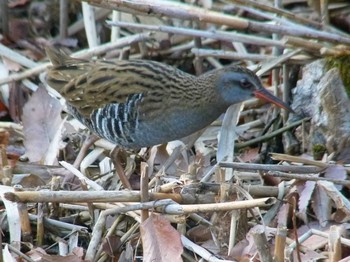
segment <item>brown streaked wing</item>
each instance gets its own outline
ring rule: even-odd
[[[146,95],[150,91],[148,86],[144,85],[145,80],[139,75],[132,74],[132,72],[118,67],[118,63],[114,64],[111,64],[100,62],[94,68],[78,77],[71,79],[69,82],[61,91],[62,96],[84,116],[88,116],[92,113],[93,109],[101,108],[112,103],[125,103],[128,97],[129,96],[135,94],[142,94]],[[80,102],[84,100],[84,104]]]

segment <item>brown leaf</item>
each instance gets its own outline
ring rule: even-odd
[[[11,33],[9,34],[9,38],[14,42],[21,41],[19,40],[26,39],[30,39],[30,23],[28,19],[22,18],[24,19],[18,18],[14,18],[9,20],[9,30]]]
[[[254,147],[256,148],[248,148],[241,151],[244,151],[240,154],[240,158],[242,162],[245,162],[254,163],[258,160],[260,156],[259,155],[259,151],[260,151],[259,147]]]
[[[238,261],[242,261],[242,258],[243,252],[245,249],[249,244],[248,240],[247,239],[243,239],[237,243],[231,250],[230,256],[234,258]]]
[[[332,202],[328,195],[327,194],[324,189],[319,186],[315,188],[315,191],[313,196],[312,207],[317,218],[319,222],[322,227],[325,227],[331,219],[331,216]]]
[[[304,222],[308,221],[307,220],[307,209],[310,203],[310,201],[316,185],[316,182],[314,181],[306,181],[304,185],[304,189],[301,191],[298,203],[300,216],[303,218]]]
[[[147,262],[152,261],[170,261],[174,262],[178,261],[182,261],[181,256],[183,251],[183,247],[180,239],[180,235],[171,225],[169,221],[162,216],[155,215],[151,215],[147,220],[142,223],[140,229],[143,246],[143,254],[144,256],[143,261]]]
[[[115,236],[110,236],[105,238],[102,244],[102,248],[104,252],[106,252],[109,256],[114,257],[118,255],[119,257],[120,253],[120,248],[122,244],[122,243],[119,237],[114,235]]]
[[[164,164],[167,160],[169,158],[169,154],[166,149],[167,145],[165,144],[158,146],[153,146],[150,150],[149,158],[148,158],[147,162],[149,166],[150,170],[149,171],[150,173],[148,174],[152,174],[152,172],[154,169],[158,169],[159,167],[164,165]],[[174,163],[167,169],[167,173],[170,174],[175,174],[176,170],[176,167]]]
[[[212,235],[208,226],[204,225],[198,225],[188,230],[187,235],[189,238],[191,240],[197,243],[198,242],[202,242],[213,239],[212,238]]]
[[[33,188],[41,186],[43,186],[46,184],[44,180],[38,176],[34,174],[16,174],[13,176],[12,183],[12,184],[16,184],[20,185],[25,188]]]
[[[55,137],[59,131],[61,133],[62,120],[60,115],[62,107],[58,101],[50,96],[44,88],[40,87],[32,96],[25,105],[23,109],[23,114],[22,118],[23,122],[24,142],[27,156],[31,162],[35,162],[44,161],[44,160],[54,138],[57,144],[58,143]],[[49,165],[54,163],[45,163]]]

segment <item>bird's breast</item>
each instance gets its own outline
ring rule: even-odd
[[[129,148],[138,148],[156,145],[187,136],[203,128],[208,125],[218,117],[222,112],[222,110],[217,110],[211,107],[205,106],[179,106],[180,103],[167,103],[163,101],[160,103],[146,103],[145,94],[136,94],[128,97],[126,103],[112,103],[94,110],[89,117],[80,114],[78,110],[72,106],[69,107],[72,114],[84,124],[98,135],[108,140],[113,143]]]

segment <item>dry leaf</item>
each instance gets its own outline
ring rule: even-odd
[[[237,243],[231,250],[230,257],[232,257],[236,259],[238,261],[242,261],[241,259],[243,252],[245,249],[249,244],[248,240],[247,239],[243,239]],[[245,256],[249,257],[248,255]]]
[[[259,149],[260,151],[259,147],[255,147],[253,148],[245,148],[239,156],[241,161],[245,163],[247,162],[250,163],[256,163],[259,158],[260,158],[259,153],[260,155]]]
[[[149,167],[149,172],[148,176],[151,176],[153,172],[154,169],[158,170],[160,166],[163,166],[166,161],[169,157],[169,155],[166,149],[166,144],[165,144],[158,146],[154,146],[150,149],[149,158],[148,157],[147,163]],[[176,168],[175,166],[175,170],[172,171],[172,174],[174,174],[176,170]]]
[[[61,132],[62,124],[62,120],[60,115],[62,107],[58,101],[50,96],[44,88],[39,87],[35,93],[31,97],[25,105],[23,109],[23,115],[22,117],[23,121],[24,143],[26,150],[26,154],[31,162],[43,162],[47,154],[50,147],[52,148],[51,142],[55,139],[57,144],[61,140],[54,137]],[[58,144],[54,146],[58,151]],[[54,164],[52,163],[44,163],[47,164]]]
[[[311,198],[313,194],[316,184],[316,182],[314,181],[306,181],[304,185],[304,189],[301,191],[298,203],[300,216],[303,218],[304,222],[307,222],[307,209],[310,203]]]
[[[147,262],[156,261],[171,261],[173,262],[182,261],[181,256],[183,251],[183,247],[180,239],[180,235],[171,225],[169,221],[162,216],[155,215],[151,215],[147,220],[142,223],[140,229],[143,246],[143,254],[144,256],[143,261]]]
[[[187,235],[190,240],[197,243],[198,242],[204,242],[208,240],[212,240],[212,235],[209,227],[208,226],[199,224],[199,225],[196,226],[188,230]]]
[[[46,184],[44,180],[41,177],[34,174],[16,174],[13,176],[12,183],[14,185],[20,185],[25,188],[33,188],[43,186]]]
[[[331,216],[332,202],[330,198],[327,194],[324,189],[319,186],[318,185],[315,189],[313,197],[312,206],[312,207],[317,218],[319,222],[322,227],[325,227],[331,219]]]
[[[122,244],[122,243],[119,237],[115,235],[113,236],[109,236],[104,239],[102,243],[102,248],[104,252],[105,252],[111,257],[119,256],[121,251],[120,248]]]
[[[24,18],[13,18],[9,20],[9,30],[11,33],[10,35],[9,33],[9,38],[14,42],[16,42],[25,39],[29,39],[31,38],[30,33],[30,23],[28,19]]]
[[[134,259],[134,250],[129,240],[125,245],[125,250],[121,251],[123,252],[121,253],[118,261],[123,261],[127,262],[132,261],[137,261],[137,259]]]
[[[326,194],[328,198],[327,201],[331,202],[329,205],[329,209],[335,206],[336,209],[340,209],[341,210],[349,215],[350,215],[350,204],[348,200],[336,187],[333,183],[326,181],[318,181],[317,183],[318,187],[321,190]],[[331,212],[331,209],[326,211]]]

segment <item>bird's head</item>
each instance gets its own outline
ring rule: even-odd
[[[235,66],[217,70],[221,71],[216,81],[216,86],[220,95],[222,100],[229,105],[245,101],[253,97],[257,97],[258,98],[274,104],[289,111],[293,111],[287,104],[277,97],[272,94],[264,88],[260,80],[255,73],[248,69],[241,67],[237,67]]]

